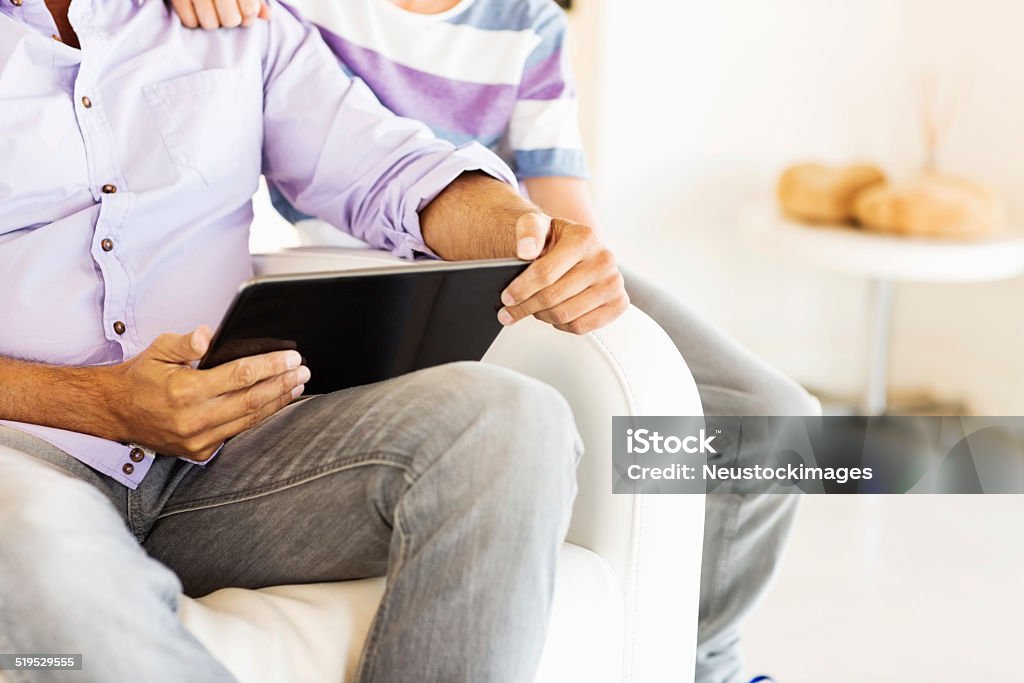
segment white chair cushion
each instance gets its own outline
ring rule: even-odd
[[[383,578],[346,582],[272,587],[259,590],[224,589],[197,600],[184,598],[179,612],[184,625],[243,683],[285,682],[334,683],[353,681],[363,644],[384,589]],[[598,683],[620,680],[624,630],[623,599],[618,581],[605,559],[587,550],[566,543],[560,555],[552,620],[536,682],[552,683],[576,680]]]

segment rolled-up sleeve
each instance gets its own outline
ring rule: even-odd
[[[467,171],[481,171],[516,187],[515,174],[496,156],[476,142],[458,147],[435,137],[423,123],[396,116],[384,107],[362,81],[347,76],[314,27],[299,20],[287,7],[274,3],[264,66],[264,119],[263,172],[293,206],[303,212],[322,219],[372,245],[404,258],[433,254],[425,244],[420,231],[419,212],[458,176]]]

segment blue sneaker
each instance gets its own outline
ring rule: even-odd
[[[775,683],[775,680],[769,676],[763,675],[759,675],[750,680],[749,683]]]

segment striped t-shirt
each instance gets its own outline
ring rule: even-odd
[[[497,152],[523,178],[543,176],[586,177],[587,173],[577,117],[578,107],[566,46],[566,17],[553,0],[464,0],[441,14],[423,15],[403,10],[387,0],[285,0],[320,28],[323,38],[340,59],[347,72],[364,80],[387,107],[399,115],[424,121],[439,136],[458,144],[475,140]]]

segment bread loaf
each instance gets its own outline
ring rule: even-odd
[[[867,229],[900,235],[967,239],[988,235],[1000,229],[1004,222],[1004,208],[996,194],[984,186],[955,177],[934,173],[925,173],[901,184],[874,187],[858,195],[854,204],[855,219]]]
[[[869,165],[856,165],[839,168],[832,168],[818,164],[802,164],[787,169],[780,178],[777,189],[779,203],[784,214],[798,220],[811,223],[838,224],[851,223],[853,218],[853,202],[858,194],[868,188],[885,182],[885,175],[879,168]]]

